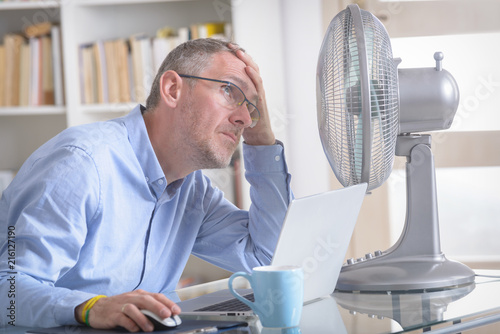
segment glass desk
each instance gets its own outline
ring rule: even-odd
[[[500,278],[477,276],[475,283],[453,289],[441,291],[425,291],[409,294],[399,293],[387,294],[345,293],[337,292],[327,297],[304,306],[300,328],[286,329],[267,329],[262,327],[257,319],[247,319],[250,325],[248,329],[236,329],[224,332],[229,334],[244,333],[267,334],[302,334],[343,333],[354,334],[427,333],[435,334],[454,333],[477,333],[486,334],[500,333]],[[500,271],[475,271],[478,275],[500,276]]]
[[[474,284],[447,290],[407,294],[368,294],[334,293],[333,297],[336,302],[347,333],[443,333],[456,333],[460,332],[475,333],[477,331],[468,331],[487,325],[491,325],[487,331],[483,330],[479,333],[500,333],[500,279],[477,276]],[[488,275],[499,276],[500,272],[489,272]]]
[[[428,291],[420,293],[404,294],[379,294],[341,293],[337,292],[320,300],[304,305],[300,328],[283,329],[271,329],[263,328],[256,317],[239,318],[231,317],[226,320],[243,320],[249,323],[248,327],[223,331],[227,334],[247,333],[258,334],[323,334],[341,333],[351,334],[428,333],[434,334],[455,333],[481,334],[500,333],[500,278],[478,276],[473,284],[444,291]],[[57,333],[112,333],[115,331],[104,331],[94,330],[84,327],[67,326],[65,331]],[[28,328],[0,328],[0,333],[24,333]],[[500,271],[475,271],[481,275],[500,276]],[[198,317],[198,318],[222,320],[221,317]],[[219,282],[219,286],[225,286]]]

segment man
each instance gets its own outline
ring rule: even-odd
[[[270,262],[288,204],[292,196],[281,144],[276,142],[270,124],[262,80],[255,62],[237,46],[216,40],[201,39],[184,43],[168,55],[158,72],[145,107],[139,105],[127,116],[114,120],[67,129],[37,150],[24,164],[0,201],[0,252],[1,324],[26,326],[53,326],[81,323],[97,328],[123,327],[130,331],[151,331],[154,327],[139,310],[147,309],[164,318],[180,312],[174,291],[190,252],[229,271],[246,270]],[[252,204],[249,211],[240,210],[225,199],[220,191],[212,186],[199,169],[226,167],[242,136],[245,142],[243,151]],[[16,296],[5,298],[11,289]],[[6,260],[12,254],[16,264]],[[14,241],[15,253],[9,251]],[[108,296],[98,299],[96,295]]]

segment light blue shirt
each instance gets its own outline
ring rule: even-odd
[[[249,211],[240,210],[224,198],[223,193],[212,185],[207,177],[199,170],[180,180],[168,183],[152,148],[141,113],[138,105],[129,115],[110,121],[69,128],[46,143],[28,158],[9,187],[4,191],[0,204],[0,324],[5,325],[15,319],[15,326],[55,326],[76,323],[73,308],[97,294],[114,295],[138,289],[163,293],[176,301],[174,290],[190,253],[230,271],[250,271],[252,267],[270,263],[287,207],[291,199],[290,180],[281,145],[263,146],[244,145],[244,161],[247,179],[251,185],[250,193],[252,205]]]

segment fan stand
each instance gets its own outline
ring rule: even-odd
[[[407,212],[405,224],[402,234],[397,242],[389,249],[383,252],[378,251],[356,260],[351,259],[344,265],[340,274],[336,289],[342,291],[371,291],[375,292],[390,291],[419,291],[433,289],[446,289],[453,288],[474,282],[475,274],[471,269],[461,263],[447,259],[440,249],[439,222],[438,217],[434,161],[430,145],[431,139],[430,135],[410,135],[398,135],[396,147],[396,155],[407,157],[406,171],[407,179]]]
[[[444,315],[449,304],[464,297],[474,290],[476,284],[468,284],[468,285],[454,289],[409,294],[405,293],[400,294],[368,293],[335,292],[333,296],[338,305],[354,314],[357,312],[362,314],[366,314],[372,317],[390,318],[399,323],[404,330],[408,330],[415,329],[423,324],[432,322],[435,323],[444,321]]]

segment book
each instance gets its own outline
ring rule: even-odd
[[[200,39],[201,38],[210,38],[216,36],[224,36],[225,22],[208,22],[210,23],[201,24],[198,26]]]
[[[5,68],[6,64],[5,59],[5,47],[4,45],[0,45],[0,106],[4,106],[5,104]]]
[[[189,28],[187,27],[182,27],[178,29],[177,37],[178,36],[176,45],[174,46],[177,46],[189,40],[190,38],[189,32]]]
[[[131,88],[133,80],[132,73],[129,69],[130,67],[130,50],[129,43],[124,39],[118,39],[114,41],[114,50],[116,58],[117,71],[119,90],[119,102],[124,103],[132,101]]]
[[[37,24],[28,25],[24,30],[24,35],[28,38],[45,36],[50,34],[52,26],[52,22],[45,21]]]
[[[41,47],[40,38],[34,37],[29,39],[30,51],[30,78],[29,101],[29,105],[36,106],[41,104]]]
[[[79,45],[78,52],[78,61],[79,79],[80,103],[83,104],[85,103],[85,84],[84,71],[83,50],[83,45]]]
[[[145,34],[138,34],[130,37],[131,57],[132,64],[133,82],[133,89],[132,89],[136,102],[142,102],[146,100],[146,93],[143,85],[144,81],[144,73],[142,55],[142,49],[141,40],[148,38]]]
[[[54,89],[54,105],[60,106],[64,104],[64,89],[63,80],[62,59],[61,44],[60,27],[57,25],[53,25],[51,28],[52,52],[53,83]]]
[[[204,38],[222,38],[222,39],[226,38],[225,29],[229,28],[225,22],[209,22],[201,24],[194,24],[190,26],[191,32],[191,39]]]
[[[153,52],[153,65],[155,72],[159,69],[164,60],[168,54],[172,50],[172,46],[176,43],[177,37],[155,37],[152,42]]]
[[[125,103],[133,101],[144,104],[150,91],[153,82],[159,68],[170,51],[193,36],[217,36],[224,33],[228,25],[223,22],[213,22],[215,23],[198,24],[187,27],[183,27],[176,30],[168,27],[159,29],[154,39],[143,33],[134,34],[126,38],[102,41],[96,41],[92,43],[93,55],[88,54],[87,49],[89,45],[80,45],[80,74],[82,103]]]
[[[41,49],[41,84],[40,105],[54,105],[54,83],[53,79],[52,56],[52,43],[51,38],[47,35],[40,37]]]
[[[133,67],[134,67],[131,48],[131,45],[129,41],[127,41],[127,68],[127,72],[129,76],[129,87],[130,97],[131,101],[137,101],[136,97],[135,84],[135,79]]]
[[[138,34],[130,37],[131,55],[134,83],[133,89],[136,102],[144,103],[149,93],[155,74],[153,63],[152,43],[151,38],[144,34]]]
[[[96,93],[96,103],[109,103],[108,93],[107,70],[107,65],[104,47],[103,41],[99,40],[93,44],[93,57],[95,65],[95,75],[96,85],[95,89]]]
[[[83,91],[82,92],[82,103],[87,104],[91,104],[96,103],[97,99],[97,84],[94,51],[93,43],[81,45],[79,50],[82,64],[81,70],[82,84]]]
[[[21,46],[24,42],[24,37],[18,34],[13,34],[11,33],[4,36],[5,54],[5,66],[4,89],[5,106],[15,106],[19,105],[19,95],[20,73],[20,60]]]
[[[169,52],[179,45],[189,40],[189,27],[180,27],[176,32],[173,28],[167,27],[163,27],[165,28],[158,29],[155,37],[152,41],[153,63],[154,72],[156,73],[165,59]]]
[[[30,105],[30,93],[31,71],[31,52],[30,43],[23,43],[21,46],[20,62],[20,66],[19,97],[19,106],[26,106]]]
[[[190,27],[189,34],[190,32],[189,39],[193,39],[192,40],[200,38],[199,33],[198,24],[192,24]]]
[[[115,40],[108,40],[103,42],[105,56],[106,66],[107,85],[108,97],[108,103],[120,103],[120,87],[118,69],[118,60],[117,55],[115,51]]]
[[[154,68],[153,61],[153,57],[151,39],[149,36],[140,40],[141,52],[141,57],[142,65],[141,63],[143,77],[142,80],[142,89],[143,97],[136,102],[144,103],[149,94],[156,72]]]
[[[19,34],[14,33],[6,34],[4,38],[4,43],[2,56],[1,77],[1,84],[0,105],[7,106],[30,106],[51,105],[55,104],[55,84],[56,76],[58,79],[58,103],[62,106],[62,67],[61,60],[60,43],[53,43],[52,31],[58,32],[57,27],[51,25],[44,28],[44,30],[34,30],[29,34],[30,38],[28,39]],[[54,52],[55,46],[60,52]],[[55,69],[58,69],[58,74],[55,76]],[[47,33],[47,27],[50,27],[48,35]]]

